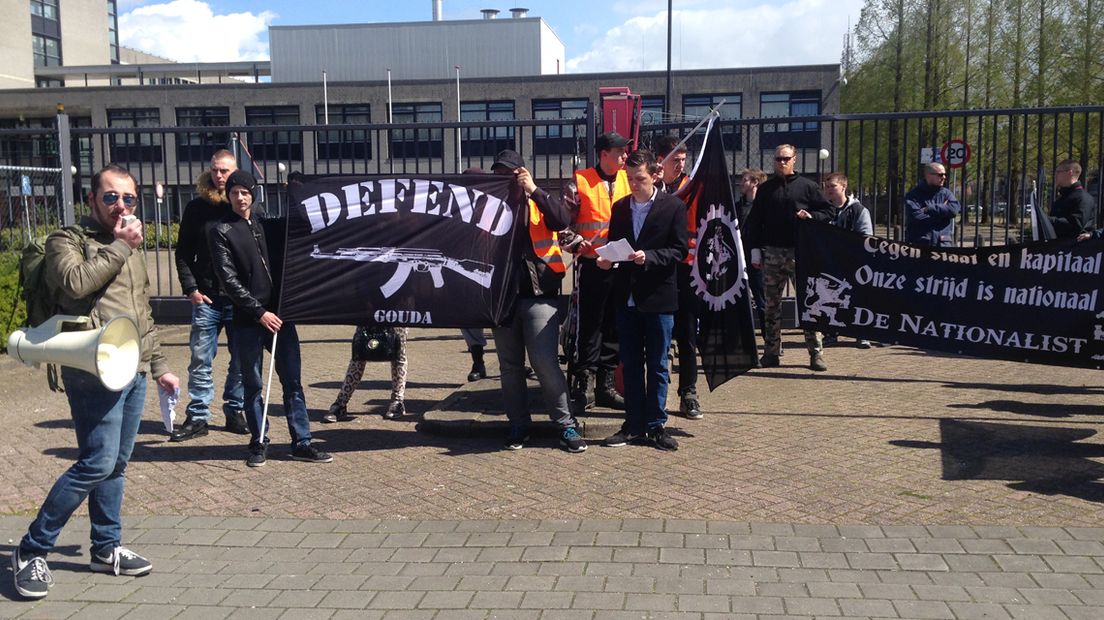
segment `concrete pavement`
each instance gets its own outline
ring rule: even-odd
[[[399,618],[705,618],[709,617],[1104,618],[1095,590],[1101,581],[1103,447],[1098,439],[1101,388],[1098,372],[935,355],[898,347],[828,349],[828,373],[808,372],[798,333],[788,334],[782,368],[750,373],[702,397],[705,420],[670,420],[683,448],[673,454],[637,446],[590,449],[580,456],[562,453],[549,433],[521,452],[500,451],[501,430],[473,422],[462,435],[417,432],[420,417],[461,384],[469,366],[462,341],[454,330],[413,330],[407,418],[388,422],[377,415],[386,403],[387,365],[372,365],[349,410],[364,414],[345,424],[312,425],[319,445],[335,454],[335,463],[320,465],[284,461],[287,427],[276,417],[269,467],[250,471],[242,437],[219,432],[184,444],[167,444],[151,399],[128,476],[125,543],[155,560],[155,574],[134,580],[87,573],[86,521],[70,524],[62,549],[50,558],[59,584],[43,603],[1,602],[0,617],[134,617],[247,616]],[[53,481],[75,454],[64,397],[47,393],[44,373],[22,367],[0,359],[0,418],[8,439],[0,449],[0,512],[7,537],[16,542]],[[336,395],[348,357],[350,328],[301,327],[308,406],[319,415]],[[173,326],[162,331],[174,369],[186,367],[186,330]],[[591,424],[616,424],[616,416],[598,412]],[[11,597],[10,577],[0,582],[0,592]]]

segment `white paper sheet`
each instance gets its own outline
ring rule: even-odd
[[[613,262],[620,262],[630,260],[635,251],[626,239],[623,238],[599,247],[594,251],[601,257]]]
[[[178,387],[172,394],[159,386],[158,388],[160,409],[163,423],[166,431],[170,433],[172,432],[175,419],[175,407],[178,401],[180,392]]]

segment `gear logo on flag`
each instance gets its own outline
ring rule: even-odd
[[[746,284],[744,257],[738,242],[739,237],[738,226],[722,206],[713,204],[699,224],[696,242],[697,251],[691,274],[691,282],[698,297],[708,304],[711,310],[718,311],[734,304],[743,294]]]

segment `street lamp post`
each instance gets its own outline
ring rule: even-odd
[[[460,94],[460,65],[455,65],[454,67],[456,74],[456,98],[457,120],[458,126],[456,130],[456,152],[457,154],[456,169],[457,174],[462,170],[461,132],[459,125],[461,113]]]
[[[283,189],[283,176],[287,169],[287,167],[284,162],[278,162],[276,167],[277,169],[277,189],[278,211],[278,215],[283,215],[282,199]]]

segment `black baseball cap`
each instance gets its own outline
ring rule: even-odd
[[[614,132],[608,132],[598,136],[595,142],[595,149],[598,151],[626,147],[630,141],[618,133]]]
[[[515,150],[506,149],[501,151],[497,154],[490,170],[494,171],[500,167],[504,167],[512,171],[526,166],[523,159]]]

